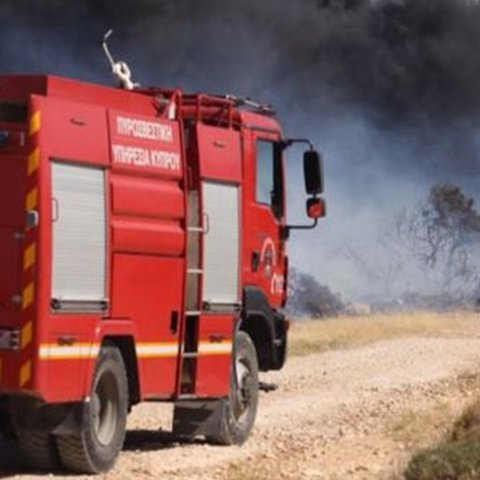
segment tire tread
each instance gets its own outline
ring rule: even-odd
[[[18,432],[18,446],[23,458],[29,466],[42,471],[54,471],[59,469],[59,456],[57,447],[54,436],[48,433],[37,431]]]
[[[243,428],[239,427],[233,419],[229,401],[222,403],[221,420],[216,433],[208,435],[206,439],[210,444],[227,446],[234,445],[242,445],[248,439],[255,420],[258,403],[258,387],[255,396],[256,396],[248,424]],[[236,336],[235,343],[235,347],[244,354],[251,364],[252,370],[251,372],[258,383],[258,360],[255,347],[249,335],[243,331],[239,331]]]
[[[92,468],[91,462],[86,454],[84,445],[81,436],[63,436],[58,438],[58,448],[60,457],[64,466],[69,470],[78,473],[96,473]]]

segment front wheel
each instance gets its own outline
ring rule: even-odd
[[[118,349],[112,346],[105,346],[101,348],[96,368],[89,402],[85,404],[81,424],[78,431],[74,435],[62,436],[57,437],[57,444],[62,463],[69,470],[80,473],[99,473],[109,470],[113,465],[122,448],[125,436],[128,405],[128,385],[126,371],[122,357]]]
[[[232,369],[230,395],[228,400],[223,406],[219,428],[217,433],[208,436],[207,440],[213,443],[223,445],[241,445],[246,441],[250,434],[256,418],[259,394],[258,381],[258,361],[256,351],[253,342],[247,333],[241,331],[236,334]]]

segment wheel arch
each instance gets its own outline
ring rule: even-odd
[[[257,354],[260,370],[263,371],[282,368],[285,360],[285,349],[283,346],[286,341],[286,332],[281,331],[282,339],[281,337],[282,349],[275,346],[279,341],[279,329],[277,325],[283,322],[283,316],[275,312],[270,306],[267,297],[260,288],[251,286],[244,289],[244,304],[240,329],[248,334],[251,338],[254,344]]]
[[[141,401],[141,394],[139,368],[138,363],[135,346],[135,340],[133,336],[125,335],[126,336],[108,335],[102,339],[102,346],[109,345],[118,348],[122,357],[125,367],[127,375],[129,395],[129,402],[130,406],[137,404]]]
[[[259,370],[264,371],[269,370],[269,366],[271,362],[272,352],[272,334],[267,320],[264,315],[260,315],[257,313],[250,313],[245,316],[240,325],[240,330],[248,334],[252,340],[256,350],[259,366]]]

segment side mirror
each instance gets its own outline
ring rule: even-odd
[[[307,214],[308,218],[316,219],[321,218],[326,216],[326,204],[324,199],[320,198],[311,198],[307,200],[306,206]]]
[[[304,152],[304,168],[305,186],[307,194],[311,195],[315,195],[323,193],[323,161],[319,152],[312,150]]]

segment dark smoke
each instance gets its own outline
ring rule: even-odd
[[[300,253],[303,246],[319,250],[315,272],[327,284],[330,276],[339,287],[358,294],[363,288],[342,256],[343,244],[367,245],[371,255],[378,226],[392,217],[395,208],[410,204],[414,195],[426,192],[435,181],[457,182],[475,197],[480,155],[480,87],[480,4],[471,0],[253,0],[86,0],[79,2],[64,0],[1,0],[0,5],[0,71],[5,72],[47,72],[107,83],[112,82],[98,43],[108,28],[116,30],[111,44],[115,55],[127,61],[142,85],[180,86],[189,90],[243,94],[274,103],[289,134],[309,133],[326,153],[330,215],[319,235],[300,238],[293,250],[300,264],[310,265]]]
[[[461,0],[417,0],[368,2],[364,0],[261,0],[141,0],[135,1],[89,0],[78,2],[63,0],[3,0],[0,4],[0,68],[5,71],[37,72],[44,71],[99,81],[109,81],[97,42],[109,27],[116,29],[115,46],[130,62],[144,84],[178,84],[194,90],[237,92],[274,101],[285,118],[291,118],[291,111],[321,119],[354,110],[363,112],[374,127],[399,131],[415,137],[420,149],[434,143],[439,131],[448,131],[450,141],[445,147],[446,159],[438,159],[433,168],[450,168],[450,155],[456,155],[456,171],[460,168],[466,171],[476,160],[476,130],[480,99],[479,79],[480,6]],[[419,167],[432,168],[426,155],[421,155]]]
[[[90,0],[75,2],[64,0],[2,0],[0,7],[2,68],[27,70],[37,68],[71,74],[72,65],[60,63],[67,59],[80,61],[77,70],[85,77],[93,74],[99,63],[97,42],[108,27],[115,27],[121,52],[128,50],[133,62],[148,68],[148,80],[158,82],[164,79],[187,79],[196,88],[238,88],[250,78],[255,90],[267,89],[273,81],[275,88],[303,90],[296,100],[310,110],[316,110],[317,105],[346,103],[349,108],[352,103],[371,108],[378,113],[400,115],[406,120],[444,119],[478,110],[480,103],[477,82],[480,66],[478,58],[480,7],[462,0],[417,0],[369,2],[358,0],[264,0],[260,2],[253,0],[138,0],[134,1]],[[215,78],[211,71],[225,72],[222,78]]]

